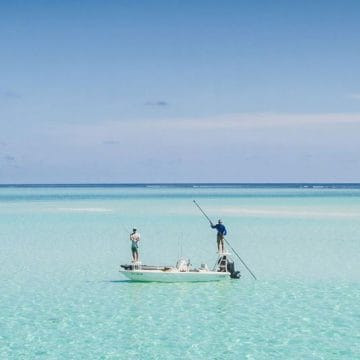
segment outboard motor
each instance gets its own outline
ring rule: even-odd
[[[227,255],[229,254],[222,254],[219,258],[217,263],[218,269],[217,271],[222,272],[226,272],[226,271],[230,273],[230,277],[233,279],[239,279],[241,275],[240,272],[241,271],[236,271],[235,268],[234,261]]]
[[[234,261],[228,258],[227,261],[227,270],[230,274],[230,277],[233,279],[239,279],[241,276],[240,271],[236,271],[235,268]]]

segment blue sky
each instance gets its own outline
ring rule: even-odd
[[[356,1],[96,1],[15,1],[0,1],[0,183],[175,182],[360,182],[360,21],[360,3]]]

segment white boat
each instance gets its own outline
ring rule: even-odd
[[[175,266],[155,266],[143,265],[140,261],[129,264],[121,265],[120,273],[132,281],[145,282],[203,282],[227,280],[231,278],[236,279],[240,279],[240,272],[235,270],[234,263],[229,253],[225,252],[218,255],[217,261],[213,269],[209,270],[206,264],[201,264],[200,268],[193,268],[190,263],[190,261],[183,258],[179,259]]]

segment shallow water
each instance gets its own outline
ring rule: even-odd
[[[360,188],[356,186],[243,186],[194,186],[0,187],[0,285],[0,359],[98,359],[239,359],[360,359]],[[195,198],[214,221],[221,217],[228,229],[228,240],[259,279],[255,282],[237,260],[243,278],[222,283],[181,284],[133,283],[126,281],[118,272],[119,264],[128,262],[130,257],[129,230],[134,226],[138,227],[142,236],[140,251],[142,262],[149,264],[174,264],[180,255],[190,258],[194,266],[206,261],[210,266],[216,261],[216,235],[193,203]]]

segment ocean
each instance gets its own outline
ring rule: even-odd
[[[137,185],[0,185],[0,359],[352,359],[360,359],[360,184],[141,184]],[[197,202],[214,222],[221,218],[228,231],[227,240],[257,277],[256,282],[234,255],[236,266],[241,271],[242,279],[213,283],[131,283],[118,272],[120,265],[131,261],[129,233],[134,226],[141,232],[140,257],[144,264],[174,265],[180,256],[188,258],[194,266],[206,262],[211,268],[216,260],[216,234],[192,200]]]

